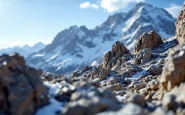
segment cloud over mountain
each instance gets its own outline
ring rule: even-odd
[[[180,10],[181,12],[182,6],[177,5],[175,4],[171,4],[170,7],[166,8],[167,11],[175,18],[177,18],[179,14]]]
[[[140,2],[144,2],[144,0],[101,0],[101,7],[103,8],[109,12],[113,12],[127,7],[130,3],[136,2],[136,3]]]

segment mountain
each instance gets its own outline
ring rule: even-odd
[[[160,35],[164,38],[170,37],[175,35],[175,23],[176,19],[173,18],[168,12],[161,8],[154,7],[151,5],[144,3],[138,3],[129,12],[125,13],[121,12],[108,17],[108,19],[102,24],[93,29],[89,29],[84,26],[79,27],[73,26],[58,33],[51,44],[48,45],[43,49],[36,53],[29,55],[26,60],[30,66],[33,66],[50,72],[66,74],[70,73],[75,70],[81,70],[85,65],[89,65],[93,62],[93,66],[102,62],[102,57],[107,51],[111,49],[112,45],[117,41],[123,42],[129,50],[133,50],[135,43],[136,39],[142,34],[149,31],[154,30]]]
[[[47,45],[45,44],[44,44],[41,42],[38,43],[32,46],[26,45],[21,47],[19,46],[12,47],[10,48],[6,48],[0,49],[0,55],[5,54],[10,54],[15,52],[20,54],[22,56],[26,57],[30,54],[36,52],[37,52],[42,49]]]

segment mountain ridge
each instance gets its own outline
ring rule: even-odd
[[[32,52],[36,52],[42,49],[47,45],[41,42],[39,42],[37,43],[32,46],[28,45],[20,46],[9,47],[0,49],[0,55],[5,54],[10,54],[15,52],[20,54],[22,56],[26,58],[28,55],[34,53]]]
[[[89,65],[97,59],[104,55],[112,46],[116,41],[120,41],[125,44],[125,45],[129,50],[133,50],[135,43],[136,39],[144,32],[148,32],[154,29],[160,35],[164,38],[170,37],[175,35],[175,20],[168,12],[163,9],[155,7],[151,5],[144,3],[138,3],[127,13],[117,13],[111,16],[109,16],[107,20],[99,26],[98,26],[93,29],[89,29],[85,26],[81,26],[79,27],[75,26],[71,26],[70,28],[63,30],[57,34],[51,44],[48,45],[37,53],[32,54],[28,56],[27,60],[28,64],[37,68],[40,68],[47,71],[57,73],[69,73],[73,71],[82,69],[84,65]]]

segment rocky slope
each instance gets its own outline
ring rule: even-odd
[[[40,71],[25,65],[24,59],[17,54],[0,56],[0,114],[23,115],[31,115],[35,113],[35,115],[95,115],[93,114],[100,115],[184,115],[185,113],[185,66],[185,42],[181,42],[178,45],[179,39],[183,38],[182,36],[178,36],[178,34],[174,37],[167,39],[162,39],[160,35],[155,30],[147,33],[143,33],[137,40],[134,49],[138,49],[133,52],[129,51],[127,47],[122,43],[118,41],[112,45],[112,49],[105,54],[104,57],[105,62],[98,66],[85,66],[82,71],[75,71],[71,77],[66,77],[63,75],[57,75],[50,73]],[[184,19],[182,20],[178,20],[178,23],[182,23]],[[176,32],[183,27],[183,26],[177,28]],[[44,86],[42,82],[41,79],[44,81]],[[45,86],[48,87],[48,92]],[[155,43],[151,45],[147,44]],[[43,107],[46,103],[47,105]]]
[[[44,44],[41,42],[38,43],[32,46],[27,45],[20,47],[21,46],[17,46],[10,48],[11,47],[5,48],[0,48],[0,55],[4,54],[8,54],[15,53],[15,52],[20,54],[20,55],[25,57],[25,58],[30,54],[35,53],[33,52],[37,52],[42,49],[47,45],[45,44]]]
[[[185,96],[183,90],[185,90],[185,71],[184,73],[185,65],[185,43],[178,44],[179,37],[177,32],[177,37],[173,37],[169,39],[162,39],[159,33],[152,31],[151,32],[142,34],[136,41],[135,52],[131,52],[126,48],[124,44],[118,41],[113,45],[111,50],[105,54],[104,59],[105,60],[103,64],[96,67],[90,66],[85,66],[83,70],[74,72],[71,78],[65,78],[64,76],[47,73],[43,74],[42,78],[50,89],[50,95],[53,100],[51,106],[47,106],[37,112],[37,115],[43,114],[48,109],[55,105],[57,101],[57,109],[50,111],[50,114],[55,114],[56,110],[59,115],[69,115],[73,114],[84,115],[94,115],[92,114],[101,115],[150,115],[185,115]],[[147,44],[155,43],[151,45]]]
[[[73,26],[68,29],[66,29],[57,34],[52,43],[41,50],[37,53],[34,53],[26,59],[28,64],[34,67],[43,69],[50,72],[59,73],[64,73],[62,74],[70,73],[75,70],[80,70],[86,65],[92,65],[90,64],[96,65],[102,62],[102,58],[105,53],[112,48],[110,47],[117,41],[122,42],[129,50],[133,50],[136,40],[139,36],[145,32],[150,32],[148,31],[155,30],[163,38],[172,37],[175,33],[175,19],[167,12],[163,9],[154,7],[148,4],[143,3],[139,3],[132,9],[127,13],[118,13],[111,16],[101,25],[91,30],[88,29],[84,26],[79,27]]]

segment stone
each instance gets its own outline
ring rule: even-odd
[[[179,44],[183,44],[185,41],[185,6],[183,6],[183,8],[180,13],[176,22],[176,36],[179,43]]]
[[[161,39],[160,35],[159,35],[154,31],[152,31],[148,33],[142,33],[144,34],[140,36],[140,37],[136,42],[135,48],[135,52],[139,52],[141,50],[145,48],[149,48],[153,49],[156,45],[161,44],[163,43],[162,38]]]
[[[103,68],[102,68],[100,72],[100,74],[98,78],[100,82],[101,81],[104,80],[108,74],[108,70]]]
[[[125,44],[123,44],[118,41],[112,46],[112,50],[107,52],[104,57],[104,62],[103,67],[106,68],[111,69],[116,63],[119,58],[125,54],[130,54],[129,50],[123,45]]]
[[[111,85],[110,85],[105,88],[112,91],[117,91],[122,90],[122,85],[119,83]]]
[[[160,75],[162,72],[163,65],[157,64],[159,65],[156,65],[152,64],[148,70],[146,71],[150,73],[150,75]]]
[[[116,83],[117,83],[117,82],[116,78],[112,77],[107,80],[107,85],[112,85]]]
[[[143,64],[149,61],[150,61],[151,57],[152,54],[150,49],[148,48],[147,48],[140,50],[134,57],[133,62],[131,63],[138,65],[139,64]]]
[[[29,115],[33,115],[36,110],[45,105],[48,104],[48,92],[41,79],[40,78],[40,72],[37,70],[33,68],[27,66],[26,67],[24,58],[20,56],[17,54],[14,54],[10,55],[6,55],[0,56],[0,93],[1,91],[0,98],[0,105],[1,112],[8,114],[19,115],[25,115],[23,114]]]
[[[145,87],[146,87],[146,83],[142,82],[140,83],[138,83],[134,85],[134,89],[139,90]]]
[[[165,91],[166,90],[169,91],[175,87],[175,86],[180,84],[180,83],[185,81],[185,70],[184,72],[185,64],[185,45],[183,45],[176,47],[177,48],[171,50],[165,62],[165,65],[164,65],[162,74],[160,80],[161,85]]]
[[[65,104],[63,111],[62,109],[62,114],[65,115],[72,115],[76,114],[81,115],[93,115],[100,112],[105,111],[118,111],[121,107],[119,103],[114,94],[110,91],[103,89],[97,89],[95,88],[88,92],[81,92],[80,90],[73,93],[71,96],[70,102]]]
[[[143,107],[147,106],[146,101],[144,96],[137,94],[133,93],[135,94],[131,93],[128,95],[127,102],[128,103],[134,103],[142,107]]]
[[[155,91],[159,89],[159,81],[154,79],[155,80],[150,81],[147,86],[148,89],[153,90]]]

